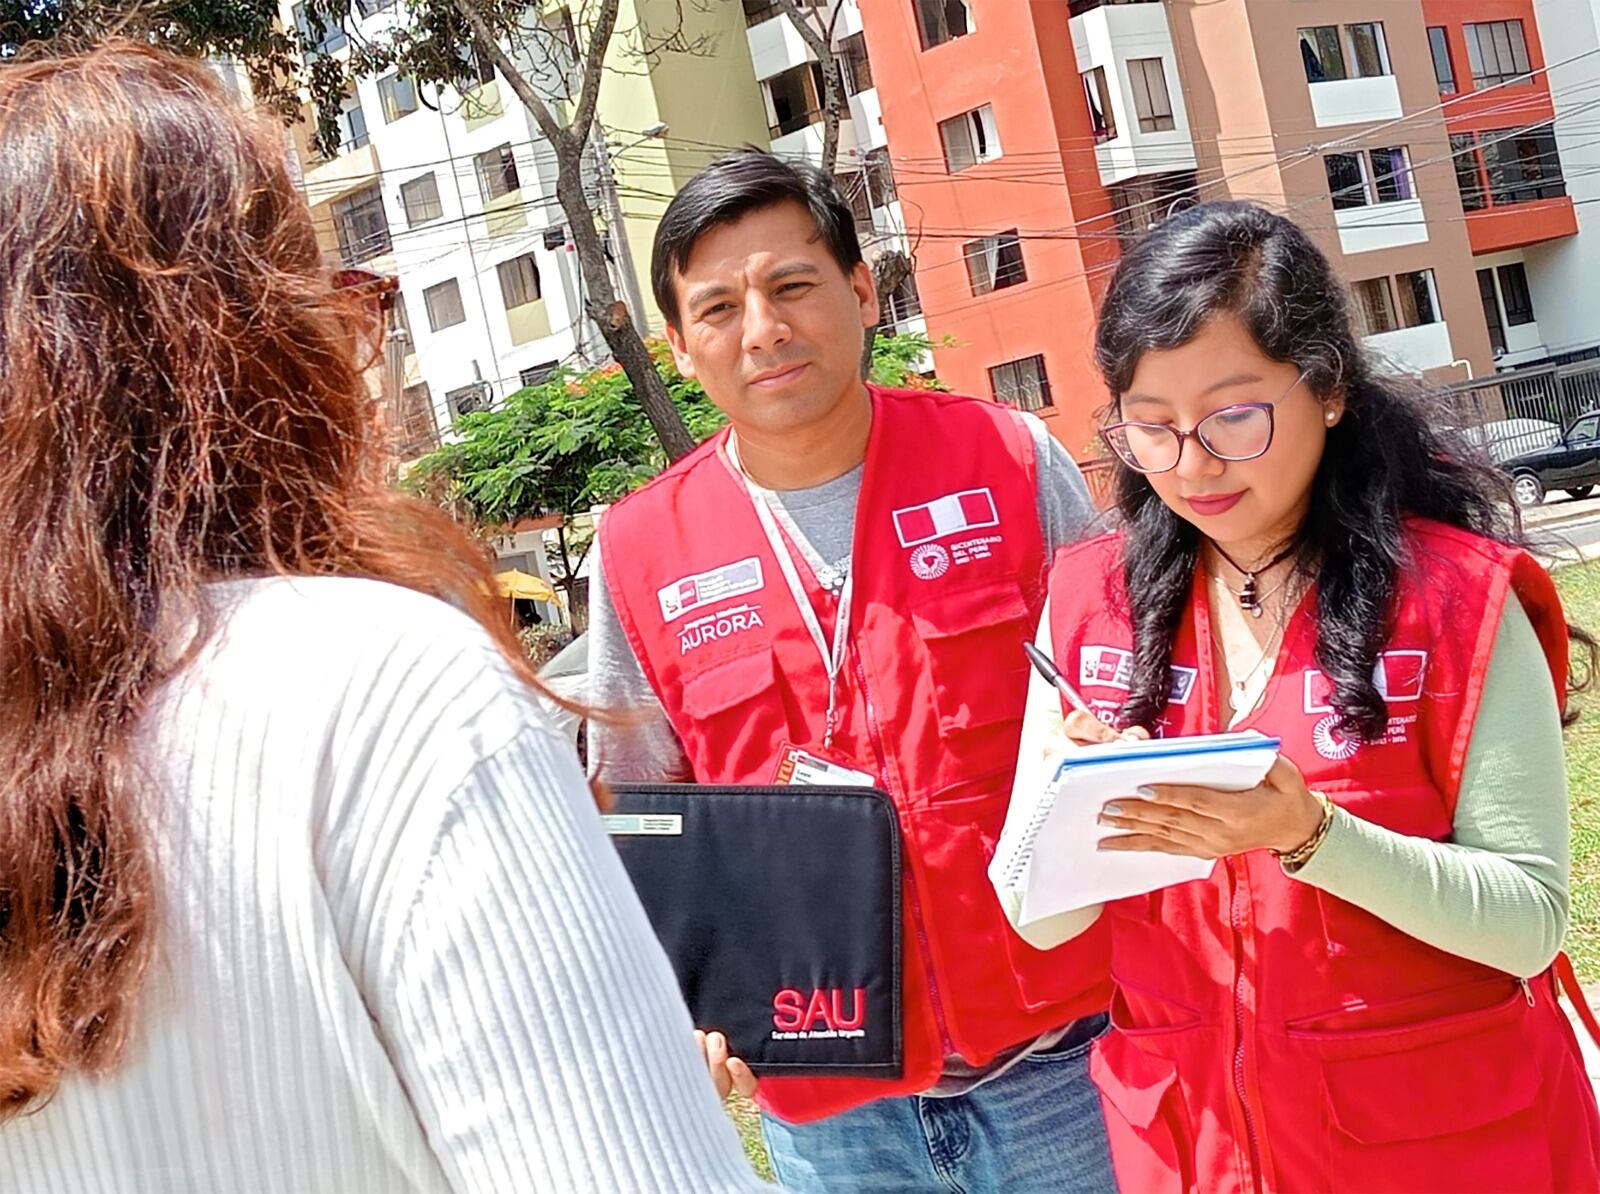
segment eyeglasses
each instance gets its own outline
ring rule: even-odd
[[[1307,374],[1303,370],[1288,388],[1272,402],[1235,404],[1215,411],[1198,421],[1191,431],[1180,431],[1169,425],[1132,421],[1119,422],[1102,428],[1100,434],[1107,446],[1131,469],[1148,474],[1170,471],[1180,462],[1184,440],[1193,436],[1210,455],[1225,461],[1236,462],[1259,458],[1271,447],[1274,431],[1274,408],[1305,380]]]

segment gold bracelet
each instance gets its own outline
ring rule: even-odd
[[[1311,794],[1315,797],[1322,809],[1322,818],[1317,828],[1308,840],[1298,847],[1288,852],[1275,852],[1284,870],[1289,873],[1293,873],[1305,865],[1322,845],[1329,833],[1333,820],[1335,806],[1323,792],[1313,790]]]

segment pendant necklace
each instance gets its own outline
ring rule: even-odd
[[[1243,588],[1236,594],[1241,609],[1258,619],[1263,616],[1263,599],[1283,587],[1283,582],[1264,595],[1258,591],[1257,577],[1290,557],[1294,550],[1292,544],[1253,570],[1244,568],[1213,540],[1211,545],[1223,559],[1245,577]]]

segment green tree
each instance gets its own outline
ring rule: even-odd
[[[487,532],[507,528],[526,518],[559,515],[557,572],[570,604],[578,570],[589,548],[588,538],[571,523],[594,506],[617,500],[661,471],[669,461],[648,423],[639,418],[628,374],[614,365],[584,373],[560,372],[544,383],[519,390],[494,409],[464,416],[456,426],[460,437],[417,461],[407,475],[407,486],[435,499]],[[659,340],[646,344],[661,382],[696,443],[713,433],[725,420],[697,383],[678,374],[667,346]],[[915,372],[934,345],[920,334],[877,337],[872,374],[878,384],[940,387]]]

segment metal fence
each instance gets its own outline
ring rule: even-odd
[[[1581,414],[1600,409],[1600,359],[1590,358],[1512,370],[1447,387],[1441,396],[1443,421],[1466,432],[1468,438],[1486,448],[1496,461],[1549,444]]]

